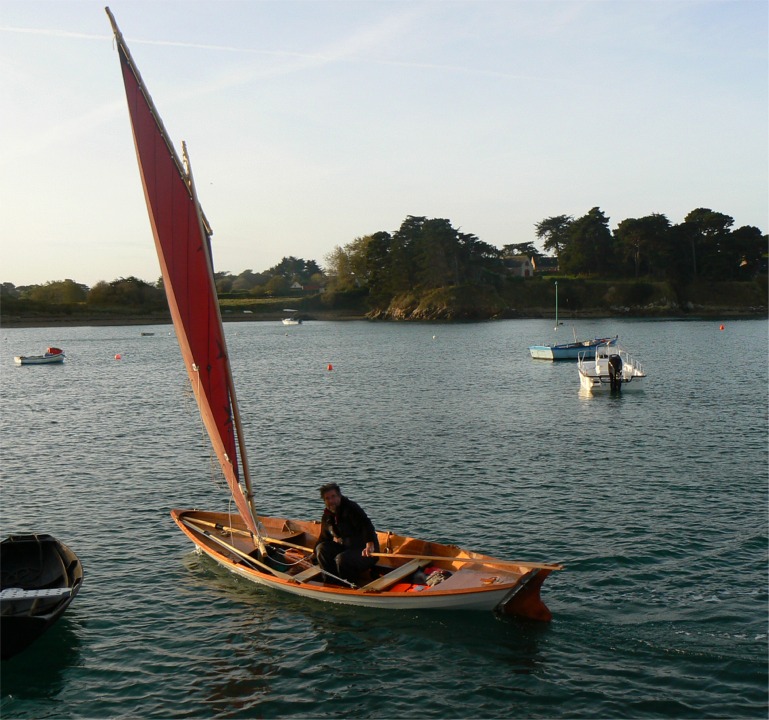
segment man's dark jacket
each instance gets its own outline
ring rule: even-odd
[[[362,508],[356,503],[343,496],[336,515],[325,508],[322,518],[320,536],[318,542],[332,541],[337,537],[341,538],[346,549],[363,549],[368,542],[373,542],[378,551],[378,542],[374,526]]]

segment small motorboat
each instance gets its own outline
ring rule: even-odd
[[[578,359],[578,369],[580,380],[580,390],[589,393],[609,391],[618,392],[625,390],[635,390],[644,389],[646,373],[639,362],[629,355],[627,351],[618,345],[603,344],[597,347],[594,352],[594,356],[590,357],[586,354],[581,353]]]
[[[54,347],[48,347],[44,355],[32,356],[15,356],[14,360],[16,365],[27,365],[54,364],[63,363],[65,356],[62,349]]]
[[[63,614],[78,592],[83,580],[83,571],[81,563],[75,553],[64,544],[48,534],[12,535],[0,543],[0,656],[6,660],[18,654],[36,640]]]
[[[284,312],[290,313],[287,317],[283,318],[282,321],[283,325],[298,325],[302,324],[302,320],[297,315],[298,311],[294,309],[284,309]]]

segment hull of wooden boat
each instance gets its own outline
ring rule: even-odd
[[[58,620],[73,600],[80,588],[83,578],[82,567],[75,553],[64,544],[49,535],[10,536],[0,544],[1,561],[0,600],[0,642],[2,659],[6,660],[16,655],[30,645]]]
[[[382,577],[355,589],[324,582],[319,575],[307,580],[295,579],[291,567],[282,578],[250,565],[248,556],[255,556],[256,547],[239,518],[228,514],[174,509],[172,516],[182,530],[202,552],[226,569],[254,583],[298,596],[331,603],[392,610],[457,610],[496,611],[539,620],[550,620],[552,615],[540,598],[540,588],[546,577],[561,566],[509,563],[455,547],[379,532],[380,547],[389,549],[392,557],[381,558],[377,568]],[[285,547],[289,545],[312,548],[317,540],[320,525],[316,522],[260,517],[267,537]],[[432,587],[409,582],[406,576],[402,582],[388,582],[388,573],[393,577],[406,568],[405,556],[430,556],[430,566],[450,572],[449,578]]]

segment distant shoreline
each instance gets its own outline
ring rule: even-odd
[[[22,316],[0,317],[0,328],[133,326],[172,325],[170,315],[158,316],[136,315],[105,315],[75,316],[70,315],[27,317]],[[727,318],[732,319],[756,319],[768,317],[767,308],[700,308],[689,312],[653,313],[633,312],[615,313],[597,309],[561,314],[562,321],[585,319],[629,319],[691,320]],[[328,311],[308,314],[304,321],[355,321],[368,320],[372,322],[399,322],[422,323],[427,322],[450,323],[469,322],[464,320],[373,320],[362,314]],[[283,316],[275,313],[242,314],[226,313],[222,317],[224,323],[253,322],[280,322]],[[476,319],[475,323],[505,319],[552,319],[552,311],[531,309],[524,311]]]

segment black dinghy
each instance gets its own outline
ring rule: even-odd
[[[44,633],[65,611],[76,595],[83,581],[82,565],[75,553],[64,544],[48,534],[11,535],[0,543],[0,654],[3,660],[9,659],[22,651]]]

